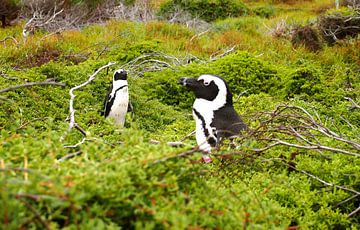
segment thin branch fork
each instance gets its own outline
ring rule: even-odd
[[[360,109],[360,105],[353,100],[354,99],[347,97],[345,97],[343,98],[351,102],[352,104],[353,105],[348,107],[351,109]]]
[[[47,221],[42,219],[41,215],[30,203],[23,199],[21,199],[21,197],[16,198],[23,203],[35,216],[35,217],[45,229],[50,230],[51,230],[51,228],[48,222]]]
[[[52,81],[42,81],[40,82],[31,82],[23,84],[18,85],[14,85],[0,90],[0,93],[3,93],[9,91],[14,90],[19,88],[30,87],[37,85],[47,85],[62,86],[62,87],[66,85],[63,83]]]
[[[10,36],[6,36],[4,39],[0,40],[0,42],[5,42],[7,40],[12,40],[15,44],[16,46],[18,43],[18,42],[14,37]]]
[[[70,96],[69,107],[70,116],[69,129],[70,130],[75,127],[78,126],[75,120],[75,113],[74,104],[74,100],[76,96],[74,93],[74,91],[83,87],[87,85],[93,81],[98,73],[104,69],[109,67],[115,64],[115,62],[109,62],[108,64],[103,66],[98,69],[91,75],[87,81],[81,84],[70,89],[69,92]]]
[[[344,150],[330,147],[322,145],[300,145],[287,142],[277,139],[268,139],[275,142],[263,148],[259,149],[253,149],[253,151],[258,152],[262,152],[267,150],[275,146],[280,145],[302,149],[313,150],[326,150],[328,151],[341,153],[347,155],[358,157],[360,157],[360,154]]]

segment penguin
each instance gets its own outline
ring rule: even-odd
[[[249,129],[234,109],[233,104],[232,94],[225,80],[221,77],[209,74],[204,74],[196,78],[190,78],[184,77],[179,79],[178,83],[184,86],[193,92],[196,98],[192,108],[193,117],[196,124],[196,140],[200,150],[203,152],[203,160],[207,163],[212,161],[209,155],[211,153],[211,149],[217,146],[223,138],[233,138],[239,135],[240,131]]]
[[[124,126],[126,113],[132,110],[131,105],[129,102],[128,84],[127,79],[127,73],[124,69],[120,69],[115,71],[113,76],[112,83],[110,87],[107,95],[104,102],[104,109],[102,114],[106,118],[113,118],[116,124],[120,126]]]

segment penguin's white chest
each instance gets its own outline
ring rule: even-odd
[[[126,87],[124,87],[124,88],[116,92],[115,99],[114,101],[108,117],[110,117],[114,119],[116,124],[123,126],[125,122],[125,117],[127,112],[129,100],[128,88]]]

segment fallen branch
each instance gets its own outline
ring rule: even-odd
[[[86,142],[84,141],[88,141],[88,139],[84,137],[81,141],[74,145],[63,146],[65,147],[63,148],[76,148],[82,144]]]
[[[215,56],[217,53],[211,55],[210,57],[210,61],[214,61],[218,59],[228,55],[229,54],[234,51],[237,45],[234,45],[234,46],[227,50],[222,53],[221,55]]]
[[[211,30],[208,30],[201,32],[193,36],[189,41],[191,42],[195,39],[209,32]]]
[[[16,46],[18,43],[18,42],[14,37],[10,36],[6,36],[4,39],[0,40],[0,42],[5,42],[7,40],[12,40],[15,44]]]
[[[41,215],[31,204],[24,200],[20,197],[16,199],[20,200],[35,216],[35,217],[45,229],[50,230],[51,230],[50,226],[46,221],[42,219]]]
[[[74,98],[75,100],[76,94],[75,96],[74,91],[87,85],[93,81],[98,73],[104,69],[110,67],[110,66],[115,64],[115,62],[111,62],[106,65],[103,66],[98,69],[91,75],[87,81],[79,85],[74,87],[69,90],[70,97],[69,108],[70,115],[69,130],[70,130],[75,127],[79,127],[76,122],[75,119]],[[82,128],[81,131],[78,129],[82,134],[86,133]]]
[[[77,152],[70,153],[62,157],[57,160],[59,162],[61,162],[65,160],[69,159],[73,157],[81,154],[83,152],[81,151],[75,151]]]
[[[192,155],[197,152],[200,152],[199,148],[198,147],[198,146],[194,148],[188,151],[187,151],[174,155],[162,158],[163,159],[159,159],[153,162],[153,164],[157,164],[167,161],[171,159],[180,158],[186,157]]]
[[[352,217],[353,216],[359,212],[360,212],[360,205],[358,208],[351,212],[348,216],[348,217]]]
[[[352,110],[356,109],[360,109],[360,105],[356,103],[353,99],[348,97],[345,97],[343,98],[351,102],[352,104],[352,106],[349,106],[349,109]]]
[[[49,85],[60,86],[64,87],[66,85],[63,83],[52,81],[43,81],[41,82],[31,82],[19,85],[16,85],[5,88],[0,90],[0,93],[3,93],[9,91],[14,90],[19,88],[30,87],[37,85]]]

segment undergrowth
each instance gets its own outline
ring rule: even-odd
[[[201,34],[182,25],[156,21],[141,23],[111,20],[102,25],[92,25],[80,30],[67,31],[52,35],[39,31],[24,41],[21,35],[22,25],[0,30],[0,37],[13,36],[16,41],[7,40],[0,43],[0,90],[10,86],[42,81],[63,82],[65,86],[44,85],[10,90],[0,94],[0,229],[91,229],[242,229],[356,229],[359,225],[359,214],[347,216],[359,206],[359,199],[352,193],[333,186],[327,186],[302,172],[307,172],[327,182],[359,191],[359,158],[327,151],[307,150],[280,145],[260,153],[252,150],[264,147],[262,140],[245,136],[235,148],[226,143],[214,153],[214,161],[210,164],[199,163],[200,152],[183,157],[176,156],[192,149],[196,143],[194,136],[185,137],[195,129],[190,109],[194,98],[177,83],[178,78],[186,76],[195,77],[205,73],[216,74],[227,80],[234,96],[234,107],[253,131],[267,123],[265,117],[281,105],[301,106],[337,134],[359,143],[360,112],[346,98],[359,101],[360,78],[358,38],[342,41],[332,46],[325,46],[315,54],[300,46],[294,49],[288,39],[270,37],[266,27],[277,21],[282,15],[291,15],[288,5],[276,4],[274,10],[268,7],[269,1],[256,1],[249,8],[259,7],[257,15],[220,19],[211,24],[209,30]],[[115,68],[129,68],[129,89],[133,112],[128,114],[126,126],[121,129],[99,115]],[[90,84],[75,91],[76,97],[74,101],[76,123],[86,131],[86,139],[82,144],[83,134],[75,129],[69,130],[69,89],[86,81],[90,75],[110,61],[117,61],[116,65],[100,72]],[[162,54],[162,63],[171,59],[176,64],[162,65],[149,69],[125,65],[139,57],[153,53]],[[332,148],[349,148],[348,144],[336,142],[325,136],[311,135]],[[170,147],[167,142],[183,141],[181,147]],[[304,10],[302,14],[312,18],[315,12]],[[289,121],[280,119],[281,123],[276,126],[282,128]],[[233,47],[235,51],[220,57]]]

